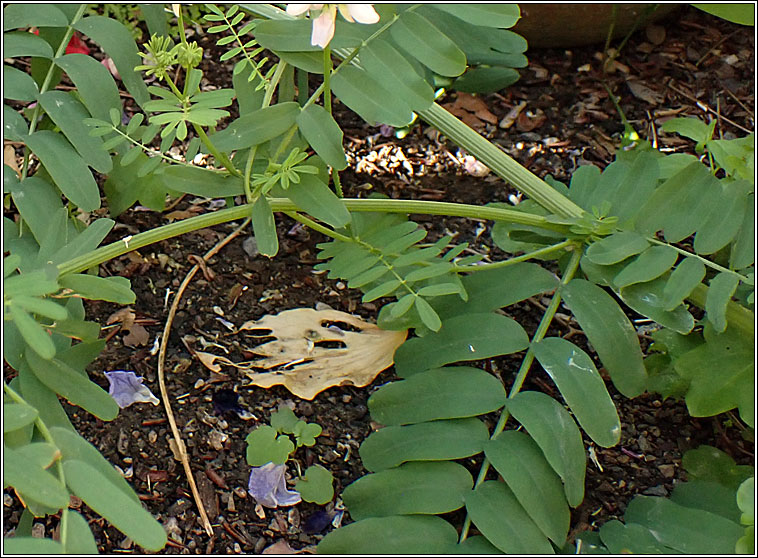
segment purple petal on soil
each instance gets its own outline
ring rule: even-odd
[[[395,128],[391,126],[385,124],[381,124],[380,127],[380,134],[384,137],[390,137],[394,135],[395,133]]]
[[[301,497],[299,493],[295,491],[291,491],[286,488],[285,475],[285,464],[278,465],[270,462],[265,465],[260,467],[253,467],[249,480],[248,491],[251,496],[260,504],[269,508],[274,508],[295,505],[301,501]]]
[[[157,406],[161,402],[155,397],[147,386],[143,385],[143,377],[138,377],[133,371],[112,371],[104,373],[110,384],[109,393],[121,409],[125,408],[134,403],[138,403],[149,402]]]
[[[323,510],[319,510],[312,514],[302,523],[301,528],[303,532],[310,534],[320,533],[322,531],[328,526],[332,519],[333,515]]]

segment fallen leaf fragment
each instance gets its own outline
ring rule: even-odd
[[[660,105],[663,101],[663,95],[657,92],[638,81],[634,80],[627,80],[626,83],[629,89],[635,97],[653,105]]]
[[[264,330],[259,336],[278,338],[250,350],[254,353],[265,357],[250,362],[250,367],[263,368],[266,372],[247,372],[252,384],[264,388],[282,384],[293,394],[303,399],[312,400],[318,393],[332,386],[347,385],[362,387],[371,383],[378,374],[393,364],[394,352],[406,338],[407,331],[387,331],[347,313],[331,310],[318,311],[308,308],[302,308],[284,311],[275,315],[268,315],[256,321],[247,321],[239,330]],[[333,324],[344,323],[356,331],[345,331]]]

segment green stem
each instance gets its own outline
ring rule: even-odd
[[[457,272],[470,272],[496,269],[506,267],[521,262],[544,256],[563,249],[573,245],[576,246],[576,241],[572,240],[567,240],[560,243],[542,248],[535,251],[505,260],[497,262],[486,264],[457,265],[452,267],[452,271]]]
[[[691,252],[689,252],[676,246],[657,240],[658,239],[648,237],[646,240],[651,243],[663,246],[667,246],[673,249],[679,253],[687,257],[692,257],[701,261],[704,265],[717,271],[734,275],[742,281],[749,283],[750,279],[743,275],[720,265]]]
[[[67,28],[62,40],[57,49],[53,59],[56,59],[64,54],[70,40],[74,31],[73,25],[77,23],[82,17],[89,4],[81,4]],[[39,90],[39,96],[47,91],[50,86],[56,67],[55,63],[52,60]],[[40,114],[42,108],[38,102],[33,111],[28,134],[30,135],[35,132]],[[28,176],[30,150],[26,146],[22,168],[21,179],[22,181]]]
[[[267,84],[266,89],[262,103],[262,108],[265,108],[269,106],[275,90],[287,65],[287,63],[281,60],[280,60],[270,82]]]
[[[512,399],[521,389],[535,357],[531,347],[544,338],[553,319],[560,306],[561,298],[560,289],[572,279],[577,270],[582,253],[578,248],[573,253],[559,287],[554,294],[550,304],[546,310],[534,335],[507,398]],[[500,418],[491,435],[492,440],[503,431],[510,416],[506,407],[501,414]],[[485,480],[491,464],[489,460],[485,457],[475,483],[474,490]],[[460,543],[467,538],[471,523],[470,517],[467,513],[460,537]]]
[[[197,124],[193,123],[193,127],[198,136],[211,154],[214,156],[215,160],[221,163],[227,170],[231,174],[238,177],[242,176],[241,172],[235,168],[228,156],[218,150],[202,128],[202,127]]]
[[[346,236],[336,232],[295,211],[283,211],[286,215],[316,231],[336,240],[344,242],[353,242],[352,238]]]
[[[129,252],[154,243],[200,229],[247,217],[253,209],[250,203],[186,219],[169,224],[120,240],[58,265],[59,274],[78,273]],[[483,219],[487,219],[541,227],[560,232],[565,232],[562,226],[547,222],[545,218],[507,209],[422,200],[358,199],[342,199],[348,211],[366,212],[411,213]],[[269,203],[273,211],[295,211],[299,209],[291,200],[284,198],[269,198]]]
[[[255,145],[250,148],[247,159],[243,179],[243,186],[247,203],[253,203],[254,199],[250,184],[252,169],[258,146],[259,145]]]

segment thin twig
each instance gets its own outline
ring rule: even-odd
[[[181,284],[174,298],[165,324],[158,355],[158,378],[162,399],[181,461],[183,466],[204,527],[208,536],[213,536],[213,530],[205,509],[203,505],[191,470],[185,445],[177,427],[166,388],[164,370],[165,356],[169,335],[173,320],[183,293],[194,276],[201,267],[196,263],[191,269]],[[207,252],[203,257],[203,261],[207,261],[240,233],[251,222],[248,217],[241,225]]]
[[[670,80],[666,85],[668,87],[694,103],[702,109],[712,113],[712,114],[717,115],[717,112],[710,108],[708,105],[671,84]],[[721,114],[721,119],[743,131],[749,134],[754,132],[742,126],[722,115]]]

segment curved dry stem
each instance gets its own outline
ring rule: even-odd
[[[179,456],[183,466],[197,507],[204,527],[208,536],[213,536],[213,529],[199,494],[190,465],[185,445],[179,432],[171,407],[165,384],[165,375],[164,371],[165,355],[170,331],[181,297],[200,266],[196,263],[188,273],[181,284],[172,302],[164,328],[158,355],[158,378],[161,396],[169,423],[173,434]],[[211,248],[201,259],[205,262],[218,252],[241,232],[250,222],[249,217],[236,229],[226,237]]]

